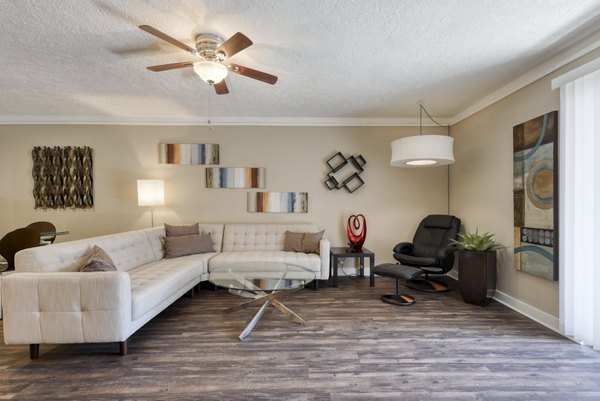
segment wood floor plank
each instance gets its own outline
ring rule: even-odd
[[[340,277],[339,288],[321,287],[318,291],[306,290],[285,294],[280,300],[307,322],[299,326],[276,310],[269,310],[247,339],[240,342],[237,337],[259,307],[252,307],[225,315],[224,310],[244,300],[225,291],[201,290],[195,298],[182,297],[130,338],[128,356],[119,357],[117,344],[41,345],[39,360],[30,360],[28,346],[0,346],[0,399],[23,400],[273,400],[328,401],[357,400],[574,400],[600,400],[600,353],[579,345],[495,302],[484,308],[463,303],[456,290],[440,294],[419,293],[409,289],[404,292],[416,297],[417,303],[407,308],[381,303],[380,294],[394,291],[394,280],[377,277],[376,288],[369,287],[368,279],[351,279]]]

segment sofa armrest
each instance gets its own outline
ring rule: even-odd
[[[39,344],[48,343],[52,344],[125,341],[129,335],[129,329],[131,318],[131,287],[129,275],[125,272],[70,272],[16,273],[2,279],[2,291],[4,315],[4,339],[6,344]]]
[[[324,235],[320,241],[319,248],[319,252],[321,260],[321,275],[317,279],[325,280],[329,279],[330,263],[330,242]]]

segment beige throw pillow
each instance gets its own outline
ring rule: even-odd
[[[199,223],[188,225],[172,225],[165,223],[165,228],[166,236],[169,237],[187,236],[192,235],[199,235]]]
[[[320,249],[320,242],[324,234],[324,230],[316,233],[305,233],[302,244],[303,252],[308,253],[319,253]]]
[[[172,237],[165,237],[165,258],[173,258],[190,255],[203,253],[214,252],[214,249],[210,233],[200,235],[188,235]]]
[[[116,271],[117,270],[112,260],[108,254],[101,248],[95,245],[88,252],[87,256],[82,264],[80,268],[80,272],[112,271]]]
[[[319,253],[320,249],[320,242],[324,234],[324,230],[316,233],[291,232],[289,231],[285,231],[284,246],[284,251],[310,253]]]
[[[293,252],[302,252],[302,241],[304,237],[304,233],[301,233],[286,231],[284,241],[284,251]]]

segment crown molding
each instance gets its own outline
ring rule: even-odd
[[[166,117],[144,116],[139,117],[97,116],[33,116],[6,116],[0,117],[0,125],[168,125],[205,126],[374,126],[378,127],[391,126],[419,126],[419,118],[289,118],[285,117],[277,118],[268,117],[262,118],[219,118],[197,117]],[[448,123],[442,118],[433,117],[442,124]],[[421,124],[425,126],[437,126],[433,123],[429,122]]]
[[[554,72],[560,68],[597,49],[600,48],[600,30],[589,35],[575,45],[574,45],[552,57],[535,68],[481,99],[449,119],[449,124],[453,125],[497,102],[514,93],[528,85]]]

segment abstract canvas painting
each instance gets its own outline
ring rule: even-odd
[[[265,168],[241,167],[215,167],[211,168],[206,168],[206,188],[265,188],[265,183],[266,179]]]
[[[514,218],[514,259],[515,269],[551,280],[558,280],[558,247],[557,228],[558,220],[556,204],[558,197],[557,165],[558,157],[557,139],[558,135],[558,112],[553,111],[513,127],[513,154],[514,176],[513,180]]]
[[[308,213],[308,193],[304,192],[249,192],[247,196],[247,212],[272,213]]]
[[[159,146],[160,163],[167,164],[201,165],[214,165],[219,164],[219,144],[177,144],[161,143]]]

